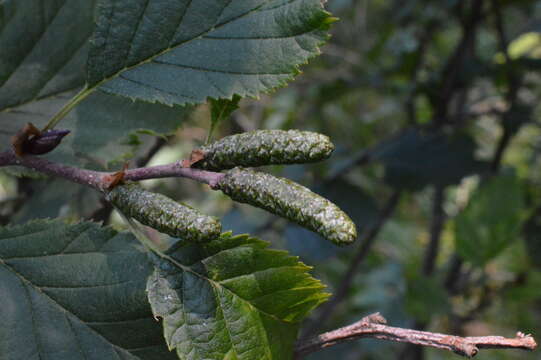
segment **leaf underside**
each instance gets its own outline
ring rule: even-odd
[[[193,104],[206,102],[207,97],[231,99],[234,94],[253,97],[283,85],[299,72],[298,66],[319,53],[318,47],[325,41],[330,17],[323,9],[320,0],[185,0],[171,1],[149,0],[98,0],[96,26],[88,59],[87,80],[89,88],[97,87],[103,91],[142,100],[167,104]]]
[[[229,233],[225,233],[218,239],[200,246],[186,245],[170,252],[167,259],[155,257],[156,271],[150,278],[147,286],[150,302],[155,315],[163,318],[165,338],[170,348],[176,348],[180,359],[231,359],[256,360],[273,359],[286,360],[291,358],[300,320],[316,306],[325,300],[328,295],[322,291],[323,286],[306,272],[310,269],[283,251],[267,249],[268,243],[245,235],[233,236]]]
[[[166,350],[159,325],[152,317],[145,294],[145,283],[152,267],[146,254],[135,247],[136,242],[131,234],[117,232],[94,223],[81,223],[69,225],[60,221],[47,220],[28,223],[24,225],[0,229],[0,292],[1,296],[0,319],[0,360],[40,359],[87,359],[175,359],[174,355]]]

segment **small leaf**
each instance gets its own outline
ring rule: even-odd
[[[347,215],[334,204],[326,199],[312,192],[307,188],[287,179],[275,177],[271,175],[240,168],[236,168],[227,172],[225,176],[219,181],[217,187],[233,200],[261,208],[290,220],[319,234],[337,245],[347,245],[353,242],[357,236],[356,226]]]
[[[96,26],[88,61],[87,82],[90,88],[145,101],[179,105],[203,103],[207,98],[232,99],[234,95],[254,97],[283,85],[299,73],[298,66],[319,53],[319,48],[327,37],[329,14],[323,9],[321,0],[288,1],[278,0],[197,0],[98,0]]]
[[[216,218],[201,213],[197,210],[186,205],[177,202],[161,194],[151,192],[142,188],[135,183],[117,186],[107,194],[107,199],[127,216],[132,217],[143,224],[174,237],[180,238],[187,241],[204,242],[209,241],[219,236],[221,231],[221,225]]]
[[[316,162],[326,159],[332,154],[334,147],[328,136],[314,132],[294,130],[257,130],[225,137],[213,143],[207,145],[199,149],[204,155],[204,161],[197,163],[197,167],[212,170],[230,169],[237,166],[253,167],[276,164],[294,164]]]
[[[471,198],[467,206],[457,217],[455,221],[455,234],[457,250],[462,257],[478,266],[482,266],[497,256],[518,237],[524,215],[524,208],[523,189],[519,181],[515,176],[507,175],[500,175],[489,180],[478,188]]]
[[[166,341],[171,349],[176,349],[179,358],[208,359],[281,360],[291,359],[300,321],[314,308],[329,296],[322,291],[323,285],[308,274],[309,268],[283,251],[267,249],[268,243],[245,235],[234,236],[225,232],[221,237],[206,244],[186,244],[175,250],[168,252],[168,259],[155,256],[156,271],[149,280],[147,287],[149,299],[155,316],[162,317]]]
[[[162,337],[160,327],[153,319],[145,293],[145,283],[152,269],[146,254],[139,250],[137,243],[130,233],[118,233],[110,228],[103,228],[94,223],[67,224],[59,220],[51,221],[36,221],[19,226],[0,228],[0,292],[1,296],[0,319],[0,330],[2,341],[1,360],[37,359],[48,359],[92,360],[115,359],[151,360],[156,358],[172,360],[176,357],[168,352]]]
[[[231,100],[227,99],[210,99],[211,119],[211,126],[208,133],[207,142],[209,142],[216,127],[221,121],[230,117],[233,112],[239,108],[239,102],[241,99],[241,97],[235,94]]]

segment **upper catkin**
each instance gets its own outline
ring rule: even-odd
[[[173,237],[181,238],[188,241],[199,242],[205,242],[210,241],[220,236],[221,230],[221,224],[216,218],[203,214],[193,208],[175,201],[161,194],[150,192],[135,184],[118,185],[108,193],[107,198],[110,202],[120,209],[124,214],[137,220],[141,223]]]
[[[253,205],[288,219],[317,233],[338,245],[346,245],[352,243],[357,237],[356,226],[348,216],[339,208],[335,204],[293,181],[268,174],[240,168],[235,168],[225,173],[225,176],[221,179],[216,187],[220,189],[227,195],[236,201]]]
[[[258,130],[229,136],[200,148],[204,156],[203,160],[193,166],[209,170],[216,170],[230,169],[237,166],[250,167],[278,164],[291,164],[317,162],[328,158],[334,150],[334,146],[328,136],[314,132],[294,130]]]

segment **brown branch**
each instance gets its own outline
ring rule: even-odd
[[[306,334],[312,334],[328,320],[334,312],[337,307],[345,298],[350,288],[354,278],[358,271],[360,266],[370,251],[376,238],[383,226],[391,216],[395,209],[399,201],[401,192],[397,189],[391,196],[375,223],[367,232],[365,237],[350,265],[348,270],[333,297],[330,301],[324,304],[321,308],[319,315],[305,331]]]
[[[108,184],[107,178],[111,177],[112,173],[87,170],[56,163],[40,157],[28,156],[18,157],[12,150],[0,152],[0,167],[3,166],[13,165],[26,167],[45,174],[64,178],[71,181],[102,191],[107,188]],[[149,179],[169,177],[180,177],[189,178],[210,185],[212,188],[225,174],[195,169],[182,167],[181,161],[170,164],[126,170],[123,179],[129,181],[137,181]]]
[[[348,326],[331,331],[297,343],[295,354],[295,359],[300,359],[313,352],[345,342],[365,337],[400,342],[448,350],[462,356],[473,357],[483,348],[493,348],[500,349],[509,348],[514,349],[533,350],[537,347],[537,343],[532,336],[517,332],[515,339],[498,336],[462,337],[388,326],[385,319],[378,312],[365,317],[359,321]]]

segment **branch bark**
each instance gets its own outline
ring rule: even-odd
[[[55,163],[41,157],[29,156],[19,157],[11,150],[0,153],[0,167],[10,165],[21,166],[29,168],[45,174],[64,178],[71,181],[103,191],[107,188],[109,178],[114,174],[107,172],[93,171]],[[149,179],[169,177],[182,177],[191,179],[214,187],[225,174],[220,173],[190,168],[186,168],[182,167],[182,161],[178,161],[170,164],[126,170],[123,179],[129,181],[137,181]]]
[[[480,349],[489,348],[534,350],[538,345],[532,336],[517,332],[515,338],[507,338],[500,336],[462,337],[395,327],[386,325],[386,320],[378,312],[363,318],[359,321],[348,326],[334,330],[300,342],[296,345],[295,358],[298,360],[311,353],[345,342],[365,337],[400,342],[448,350],[466,357],[474,357]]]

